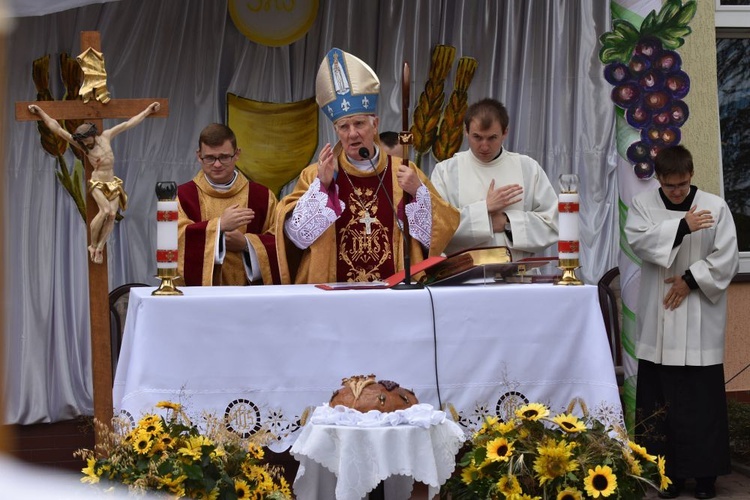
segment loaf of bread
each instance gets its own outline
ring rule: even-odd
[[[403,388],[396,382],[384,380],[376,381],[375,375],[370,375],[358,375],[342,379],[342,387],[335,391],[330,399],[329,406],[333,407],[340,405],[355,409],[363,413],[372,410],[377,410],[383,412],[390,412],[401,409],[405,409],[419,402],[413,391]]]

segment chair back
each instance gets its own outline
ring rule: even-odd
[[[111,316],[110,328],[111,332],[111,344],[112,368],[113,378],[115,373],[119,356],[123,335],[129,300],[129,294],[132,287],[145,287],[150,285],[142,283],[126,283],[112,290],[109,294],[109,305]]]
[[[600,305],[616,372],[619,381],[622,374],[623,365],[622,358],[621,331],[621,324],[622,318],[620,292],[620,275],[618,266],[606,271],[597,284]]]

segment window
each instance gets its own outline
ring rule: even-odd
[[[750,273],[750,61],[745,55],[750,52],[750,0],[716,0],[716,23],[717,71],[724,196],[732,212],[737,230],[741,260],[740,273]]]

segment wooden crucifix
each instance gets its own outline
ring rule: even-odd
[[[113,412],[112,390],[113,380],[111,357],[110,316],[108,296],[109,290],[105,248],[102,243],[101,252],[97,252],[97,238],[102,238],[101,234],[92,234],[94,227],[100,227],[96,219],[102,211],[91,190],[87,190],[87,225],[93,230],[87,231],[90,256],[88,270],[92,360],[92,374],[94,397],[94,417],[111,428]],[[32,112],[37,107],[54,120],[81,119],[93,124],[98,130],[103,131],[102,120],[114,118],[133,118],[140,114],[142,119],[146,117],[166,117],[168,113],[168,99],[111,99],[107,93],[104,99],[98,100],[37,101],[16,103],[16,119],[20,121],[29,121],[43,119],[38,112]],[[85,31],[81,33],[80,43],[82,53],[91,49],[101,54],[100,33],[95,31]],[[95,169],[87,153],[84,163],[87,181],[92,179]],[[103,440],[97,429],[96,442],[100,444]],[[104,137],[107,147],[109,143],[109,137]]]

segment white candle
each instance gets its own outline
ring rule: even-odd
[[[157,249],[156,253],[157,269],[176,269],[178,262],[178,201],[157,201]]]
[[[572,192],[564,192],[559,195],[559,230],[558,257],[560,260],[567,259],[579,259],[579,197],[578,193]]]

